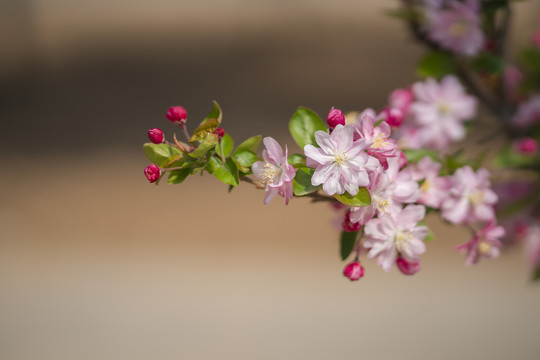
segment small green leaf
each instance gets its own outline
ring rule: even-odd
[[[431,158],[435,161],[439,161],[438,156],[439,155],[437,151],[424,149],[403,149],[402,151],[404,152],[408,163],[416,163],[422,159],[427,156]]]
[[[216,119],[218,125],[221,124],[222,120],[222,111],[219,105],[216,101],[212,101],[214,106],[213,108],[210,112],[200,124],[200,126],[213,119]]]
[[[479,55],[473,60],[472,64],[473,68],[477,71],[483,71],[487,72],[491,74],[501,74],[504,69],[504,61],[501,57],[491,53],[484,53]]]
[[[184,168],[176,170],[173,170],[169,172],[168,183],[171,184],[179,184],[181,183],[192,173],[193,169],[189,167]]]
[[[249,138],[240,144],[235,151],[248,150],[254,153],[257,153],[257,151],[262,141],[262,137],[261,135],[257,135]]]
[[[340,252],[341,260],[343,261],[347,259],[353,251],[355,246],[357,237],[358,235],[358,231],[354,232],[349,232],[343,231],[341,232],[340,243]]]
[[[187,154],[191,157],[195,158],[203,156],[215,147],[218,143],[218,139],[219,139],[217,134],[212,134],[212,133],[207,135],[203,142],[201,142],[197,148],[192,152]]]
[[[184,155],[180,150],[176,148],[164,143],[158,144],[148,143],[143,144],[143,150],[148,159],[153,163],[160,167],[163,167],[167,164],[172,161],[176,158],[180,158]]]
[[[228,157],[232,151],[234,146],[234,142],[232,138],[232,137],[227,134],[225,134],[221,140],[219,142],[219,146],[216,146],[216,152],[219,156]]]
[[[433,77],[439,79],[447,75],[456,73],[456,69],[453,58],[451,54],[447,52],[438,51],[434,51],[427,54],[421,59],[417,67],[417,72],[419,76],[424,78]]]
[[[293,189],[294,195],[299,196],[303,196],[314,192],[318,190],[321,186],[313,186],[311,182],[312,177],[315,169],[304,167],[297,170],[295,177],[293,180]]]
[[[288,156],[287,161],[289,164],[296,168],[306,167],[306,158],[304,155],[300,154],[290,154],[292,155]]]
[[[371,200],[370,195],[368,191],[365,187],[361,187],[358,193],[354,196],[346,192],[342,195],[334,195],[335,198],[340,202],[348,206],[357,207],[362,207],[371,205]]]
[[[236,150],[233,155],[233,157],[236,161],[241,167],[247,168],[252,167],[253,163],[257,161],[257,155],[253,152],[249,150]]]
[[[190,142],[199,141],[203,140],[204,139],[210,134],[214,133],[214,132],[217,128],[219,124],[217,120],[215,119],[209,119],[201,124],[194,132],[191,138],[190,137]]]
[[[318,115],[310,109],[303,107],[299,107],[289,122],[289,129],[292,136],[298,145],[303,149],[305,145],[312,144],[312,145],[316,144],[314,133],[317,131],[327,131],[326,127],[324,123]]]
[[[234,162],[231,158],[228,158],[224,165],[218,157],[212,156],[210,159],[208,168],[206,169],[221,181],[225,183],[236,187],[239,183],[239,177],[238,170]]]

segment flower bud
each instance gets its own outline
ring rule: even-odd
[[[383,109],[383,117],[388,124],[392,127],[397,127],[401,126],[402,122],[403,122],[404,118],[403,112],[400,109],[396,108],[389,108],[387,107]]]
[[[350,215],[350,211],[347,211],[345,215],[345,218],[342,224],[342,229],[347,232],[354,232],[360,230],[361,226],[361,225],[359,222],[355,223],[351,222]]]
[[[364,276],[364,269],[361,264],[357,261],[347,264],[345,268],[344,267],[343,275],[352,281],[356,281],[360,279],[360,278]]]
[[[214,132],[214,134],[217,134],[219,138],[219,139],[223,138],[223,137],[225,134],[225,132],[223,128],[219,127],[218,126]]]
[[[168,120],[181,126],[184,126],[186,122],[187,118],[187,111],[181,106],[176,106],[174,107],[170,107],[167,114],[165,116]]]
[[[420,270],[420,262],[409,262],[402,258],[403,257],[398,257],[396,261],[396,264],[398,268],[403,274],[408,275],[412,275],[416,273]]]
[[[162,172],[160,168],[156,165],[154,164],[150,164],[144,171],[145,175],[150,183],[153,183],[157,181],[161,176]]]
[[[342,124],[340,125],[345,125],[345,117],[342,111],[333,107],[332,108],[327,117],[327,122],[328,126],[332,129],[336,127],[337,125]]]
[[[413,92],[409,89],[395,89],[391,94],[389,98],[389,102],[390,108],[396,108],[401,110],[402,114],[407,113],[409,106],[413,100]]]
[[[515,141],[513,145],[514,145],[515,152],[516,151],[522,154],[526,154],[528,155],[536,153],[538,150],[538,143],[534,138],[526,137]]]
[[[164,134],[162,130],[157,128],[153,128],[148,131],[148,137],[152,143],[157,144],[159,144],[163,142],[164,140]]]

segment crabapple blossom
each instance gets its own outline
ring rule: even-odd
[[[439,177],[439,173],[441,166],[441,164],[426,156],[406,170],[410,173],[414,180],[418,181],[423,180],[423,182],[420,188],[421,193],[418,202],[432,208],[439,208],[444,200],[446,199],[448,191],[450,190],[451,184],[450,178],[446,177]]]
[[[393,109],[397,109],[401,110],[402,114],[407,114],[409,107],[413,100],[413,94],[411,89],[396,89],[389,95],[389,106]]]
[[[389,126],[394,127],[399,127],[403,123],[404,117],[405,116],[403,111],[397,108],[385,107],[382,111],[380,115],[380,116]]]
[[[386,158],[397,156],[397,145],[395,139],[390,138],[391,132],[390,126],[383,120],[379,125],[375,127],[375,118],[368,112],[363,112],[360,117],[360,123],[356,125],[357,131],[361,138],[371,143],[368,149],[368,154],[378,159],[383,167],[387,168],[388,164]]]
[[[465,2],[454,1],[450,1],[447,7],[441,8],[429,8],[427,12],[427,27],[429,38],[443,48],[457,53],[469,56],[475,55],[484,47],[485,37],[481,25],[481,20],[478,14],[479,5],[477,0],[473,1],[470,0]]]
[[[494,258],[499,256],[503,244],[500,240],[505,234],[505,229],[500,226],[496,226],[495,220],[490,220],[486,226],[481,230],[469,241],[456,247],[457,250],[466,251],[466,265],[473,265],[477,263],[481,256],[488,258]]]
[[[517,140],[513,143],[513,148],[518,152],[524,154],[534,154],[538,152],[538,142],[533,138],[529,137],[525,137]]]
[[[223,128],[219,127],[217,127],[214,131],[213,133],[219,136],[217,137],[221,139],[225,134],[225,130]]]
[[[168,120],[181,126],[184,126],[186,122],[187,118],[187,111],[181,106],[175,106],[169,108],[168,112],[165,116]]]
[[[153,183],[157,181],[161,176],[162,172],[160,168],[156,165],[152,164],[147,167],[146,167],[144,171],[145,175],[150,183]]]
[[[391,181],[395,184],[395,188],[392,194],[393,201],[400,204],[405,203],[412,203],[418,200],[420,193],[418,183],[408,171],[400,171],[400,157],[394,157],[392,158],[388,158],[388,166],[387,173]]]
[[[380,168],[374,171],[370,175],[370,183],[367,188],[371,197],[371,204],[363,207],[352,207],[350,213],[350,219],[353,223],[357,223],[363,225],[365,224],[377,214],[384,215],[390,214],[393,207],[392,195],[396,185],[395,183],[391,182],[387,174]]]
[[[265,194],[264,203],[268,204],[277,193],[285,199],[285,204],[288,204],[289,200],[293,197],[293,180],[297,171],[292,165],[288,164],[287,157],[287,147],[285,150],[285,154],[277,141],[270,137],[266,137],[262,140],[266,148],[263,151],[263,157],[264,161],[257,161],[252,166],[253,173],[265,186]]]
[[[342,111],[333,107],[332,107],[327,117],[327,123],[329,127],[333,129],[334,128],[338,125],[341,124],[341,125],[345,125],[345,117]]]
[[[322,184],[323,189],[328,195],[342,194],[346,191],[352,195],[356,195],[360,187],[369,185],[368,170],[374,170],[377,165],[374,161],[370,161],[369,157],[364,150],[369,147],[370,143],[362,139],[353,142],[353,136],[354,130],[350,125],[345,126],[338,124],[331,134],[323,131],[315,131],[315,139],[320,148],[309,144],[304,146],[304,151],[307,158],[306,163],[308,166],[315,167],[315,171],[312,177],[311,182],[314,187]]]
[[[361,224],[356,222],[357,223],[352,222],[350,217],[351,213],[352,212],[348,211],[345,214],[345,218],[341,224],[343,231],[350,232],[355,232],[360,230],[361,226]]]
[[[162,130],[157,128],[153,128],[148,131],[148,137],[152,143],[157,144],[159,144],[163,142],[164,140],[164,134]]]
[[[489,179],[490,174],[488,170],[481,168],[476,173],[469,165],[456,170],[451,177],[451,187],[448,193],[448,198],[442,202],[442,218],[454,224],[465,223],[471,223],[475,221],[489,221],[495,219],[494,206],[498,199],[497,195],[491,190]]]
[[[378,265],[382,267],[384,271],[390,271],[399,256],[409,262],[418,262],[420,254],[424,253],[426,248],[423,239],[428,235],[428,228],[425,226],[419,226],[418,222],[424,218],[425,214],[425,207],[420,205],[409,205],[391,216],[385,216],[381,218],[371,219],[365,226],[364,231],[366,238],[363,245],[367,250],[369,248],[368,257],[371,258],[377,257]]]
[[[356,281],[360,279],[360,278],[364,276],[364,269],[361,264],[357,261],[349,263],[345,267],[343,273],[343,275],[352,281]]]
[[[540,94],[533,95],[529,100],[524,102],[520,103],[517,110],[512,119],[512,123],[518,127],[527,127],[535,124],[540,121]]]

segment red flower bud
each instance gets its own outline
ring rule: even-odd
[[[340,125],[345,125],[345,117],[341,110],[332,107],[327,117],[327,122],[328,126],[332,129],[336,127],[337,125],[342,124]]]
[[[219,127],[214,131],[214,134],[217,134],[220,139],[225,135],[225,132],[223,128]]]
[[[514,149],[518,152],[524,154],[533,154],[537,152],[538,150],[538,142],[533,138],[529,137],[525,137],[518,140],[514,142]]]
[[[403,274],[408,275],[412,275],[416,273],[420,270],[420,262],[409,262],[402,258],[403,257],[398,257],[396,261],[396,264],[398,268]]]
[[[350,211],[347,211],[345,215],[345,218],[342,224],[342,229],[347,232],[354,232],[360,230],[361,226],[362,225],[358,222],[356,223],[352,223],[350,217]]]
[[[360,278],[364,276],[364,269],[360,263],[358,261],[350,263],[344,268],[343,275],[352,281],[356,281],[360,279]]]
[[[160,168],[156,165],[154,164],[150,164],[144,171],[145,175],[150,183],[153,183],[157,181],[161,176],[162,172]]]
[[[162,130],[157,128],[153,128],[148,131],[148,137],[152,143],[157,144],[159,144],[163,142],[164,140],[164,134]]]
[[[387,107],[383,109],[383,115],[385,119],[386,122],[392,127],[397,127],[401,126],[402,122],[403,122],[404,118],[403,112],[400,109],[396,108],[389,108]]]
[[[176,106],[174,107],[170,107],[167,114],[165,116],[168,120],[181,126],[184,126],[186,122],[187,116],[187,111],[181,106]]]

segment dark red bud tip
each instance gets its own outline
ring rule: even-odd
[[[420,262],[409,262],[402,258],[403,257],[398,257],[396,261],[396,264],[398,268],[403,274],[408,275],[412,275],[420,271]]]
[[[162,172],[160,168],[156,165],[154,164],[150,164],[144,171],[145,175],[150,183],[153,183],[157,181],[161,176]]]
[[[383,109],[385,121],[392,127],[400,127],[403,122],[404,118],[403,112],[400,109],[396,108],[386,108],[384,110]]]
[[[174,107],[170,107],[167,114],[165,116],[168,120],[181,126],[184,126],[186,122],[187,118],[187,111],[181,106],[176,106]]]
[[[342,124],[340,125],[345,125],[345,117],[341,110],[332,107],[327,117],[327,122],[328,126],[332,129],[336,127],[337,125]]]
[[[360,263],[358,262],[352,262],[345,266],[343,273],[343,275],[352,281],[356,281],[360,279],[360,278],[364,276],[364,269]]]
[[[159,144],[163,142],[164,140],[164,134],[162,130],[157,128],[153,128],[148,131],[148,137],[152,143],[157,144]]]
[[[533,138],[529,137],[525,137],[515,141],[514,144],[514,149],[518,152],[524,154],[535,154],[538,150],[539,146],[537,141]]]
[[[217,134],[220,139],[225,135],[225,132],[223,128],[219,127],[214,131],[214,134]]]
[[[342,229],[347,232],[352,232],[359,231],[361,227],[361,225],[359,222],[355,223],[352,222],[350,218],[350,211],[347,211],[345,215],[345,218],[342,224]]]

